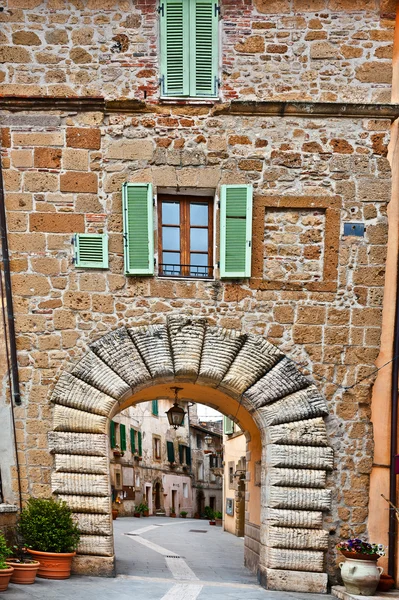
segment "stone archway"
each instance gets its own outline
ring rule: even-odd
[[[113,567],[113,542],[110,512],[108,448],[107,439],[109,418],[133,402],[132,397],[149,388],[174,381],[179,381],[215,389],[244,407],[251,415],[261,434],[262,448],[261,519],[259,578],[266,589],[325,592],[327,584],[323,555],[328,546],[328,532],[322,529],[323,513],[330,510],[331,492],[325,488],[327,471],[333,468],[333,453],[328,444],[324,417],[327,413],[326,402],[314,385],[296,369],[295,365],[274,346],[262,337],[209,326],[205,319],[170,317],[166,324],[117,329],[91,344],[90,350],[70,372],[61,375],[50,398],[55,405],[53,430],[49,435],[50,450],[56,456],[52,478],[52,491],[66,500],[77,516],[82,535],[75,566],[76,571],[87,574],[94,567],[99,574],[111,574]],[[228,415],[236,419],[236,413]]]

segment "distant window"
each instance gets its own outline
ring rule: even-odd
[[[202,449],[202,436],[197,434],[196,440],[197,444],[197,448],[199,449]]]
[[[158,400],[153,400],[152,403],[152,413],[154,416],[158,416]]]
[[[157,437],[154,437],[153,440],[154,457],[156,460],[160,460],[161,458],[161,439]]]
[[[183,482],[183,496],[184,498],[188,498],[188,484]]]
[[[197,466],[198,480],[202,481],[204,478],[204,466],[203,462],[198,462]]]

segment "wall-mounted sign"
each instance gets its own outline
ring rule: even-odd
[[[226,498],[226,514],[232,516],[234,515],[234,499],[230,498]]]

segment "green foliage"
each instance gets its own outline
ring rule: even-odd
[[[205,514],[206,517],[210,520],[214,520],[215,516],[213,509],[208,506],[205,506],[204,510]]]
[[[25,509],[21,513],[19,524],[19,529],[27,547],[36,550],[45,552],[66,553],[75,551],[80,538],[80,534],[77,526],[72,517],[72,514],[66,502],[52,498],[48,499],[30,498]]]
[[[145,503],[139,503],[135,508],[135,512],[141,513],[142,514],[147,511],[149,510],[148,505]]]
[[[187,516],[188,512],[187,514],[187,511],[181,511],[180,514],[182,516]]]
[[[7,557],[11,554],[11,551],[6,542],[4,535],[0,533],[0,570],[7,569],[8,567],[5,561]]]
[[[215,518],[218,519],[222,519],[222,513],[220,511],[216,511],[218,512],[215,512]]]

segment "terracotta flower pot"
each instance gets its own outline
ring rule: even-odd
[[[209,525],[214,526],[216,526],[216,521],[214,520],[210,520],[209,523]]]
[[[10,568],[0,570],[0,592],[7,590],[9,582],[14,570],[13,567],[8,567]]]
[[[134,517],[139,518],[141,517],[141,513],[139,512],[134,512]]]
[[[43,552],[29,549],[28,552],[32,555],[34,559],[39,561],[40,565],[37,574],[38,577],[49,579],[55,579],[59,580],[66,579],[70,577],[72,559],[76,554],[76,552],[68,553],[57,553]]]
[[[394,586],[395,582],[395,581],[390,575],[386,574],[381,574],[379,583],[377,587],[377,591],[381,591],[384,592],[388,591]]]
[[[355,552],[351,552],[344,550],[340,550],[340,551],[346,558],[353,559],[362,560],[373,561],[377,561],[380,557],[380,555],[376,554],[366,554]]]
[[[35,581],[36,575],[40,565],[39,561],[34,561],[27,563],[15,562],[11,559],[6,561],[6,564],[13,567],[14,571],[11,575],[11,583],[27,585],[28,584],[33,584]]]
[[[170,517],[172,518],[176,518],[176,513],[170,513]]]
[[[112,517],[114,521],[117,517],[119,513],[120,512],[116,509],[112,509]]]

